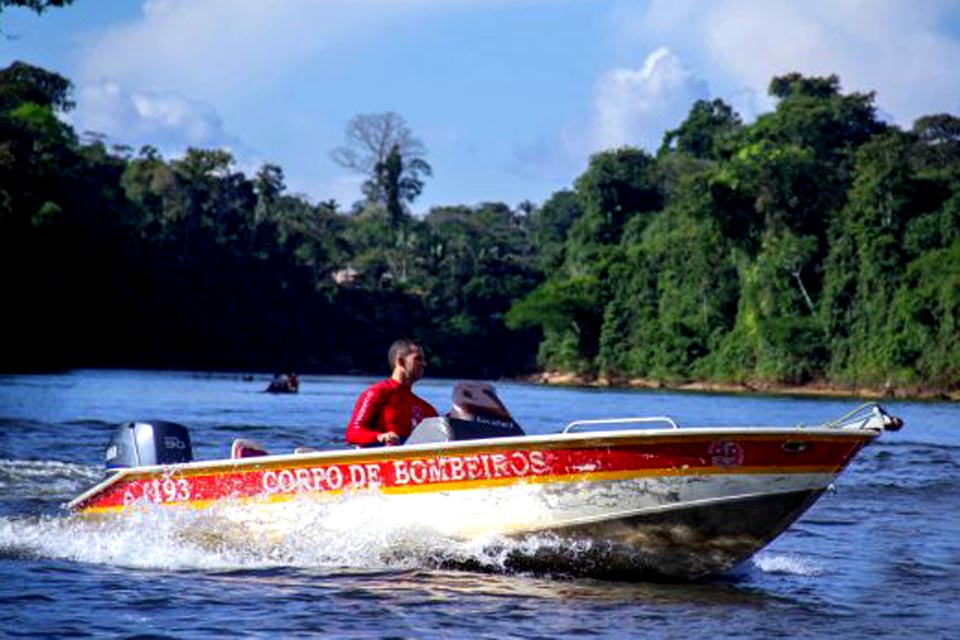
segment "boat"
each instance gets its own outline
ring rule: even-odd
[[[287,374],[281,374],[277,373],[272,379],[264,391],[268,393],[283,394],[298,393],[299,389],[299,379],[297,375],[293,373]]]
[[[164,421],[133,421],[118,426],[107,450],[107,477],[66,506],[72,513],[89,518],[122,518],[151,509],[192,511],[280,534],[332,504],[360,496],[371,498],[370,508],[400,514],[454,541],[486,540],[492,545],[535,539],[538,545],[512,544],[509,568],[625,578],[697,579],[727,572],[768,544],[813,505],[857,454],[884,431],[900,429],[902,422],[875,403],[866,404],[835,421],[814,426],[762,427],[683,427],[666,415],[573,421],[551,434],[525,434],[488,383],[460,383],[454,388],[452,408],[446,416],[424,420],[402,446],[329,450],[302,449],[273,455],[249,440],[235,440],[230,459],[194,461],[188,428]]]

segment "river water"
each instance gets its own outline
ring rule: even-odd
[[[250,382],[235,374],[122,371],[79,371],[56,375],[0,376],[0,634],[8,637],[131,636],[202,638],[226,634],[242,637],[478,637],[482,638],[631,637],[960,637],[960,404],[893,401],[884,406],[907,422],[902,432],[886,434],[860,454],[828,494],[769,547],[727,575],[695,584],[631,582],[510,573],[489,549],[433,539],[423,532],[381,530],[375,513],[358,518],[354,536],[308,535],[277,547],[228,544],[214,532],[207,538],[184,536],[175,518],[153,513],[124,524],[92,525],[67,518],[60,506],[101,479],[103,450],[114,424],[131,419],[168,419],[190,427],[196,458],[226,457],[233,437],[255,438],[276,453],[300,446],[339,447],[353,401],[372,378],[303,376],[299,395],[278,396],[264,393],[265,375]],[[858,401],[634,391],[562,389],[501,382],[498,393],[528,433],[551,433],[574,419],[668,414],[688,426],[815,424],[833,419],[856,407]],[[454,381],[426,379],[416,389],[441,411],[447,410]],[[478,572],[443,569],[445,552],[472,560]]]

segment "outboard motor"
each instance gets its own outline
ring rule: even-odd
[[[520,431],[519,435],[523,435],[522,431],[496,393],[494,386],[490,383],[473,381],[463,381],[455,385],[452,396],[452,406],[449,416],[453,418],[481,423],[509,432]]]
[[[121,424],[114,431],[106,451],[105,463],[108,473],[123,468],[157,465],[177,464],[191,462],[193,458],[191,442],[187,428],[179,424],[163,421],[135,421]]]
[[[517,436],[525,435],[523,430],[513,418],[497,395],[493,385],[489,383],[471,381],[458,383],[453,390],[452,407],[447,416],[423,419],[404,444],[419,444]]]

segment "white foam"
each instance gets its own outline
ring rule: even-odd
[[[22,519],[0,518],[0,550],[5,554],[28,555],[126,567],[176,570],[181,569],[223,569],[241,567],[247,564],[242,557],[232,557],[216,549],[204,549],[180,535],[176,527],[153,518],[112,523],[89,523],[70,518],[45,517]]]
[[[386,497],[375,491],[345,494],[325,499],[306,496],[287,502],[241,503],[223,502],[206,511],[168,508],[150,504],[137,505],[122,517],[108,517],[95,521],[77,517],[0,518],[0,555],[26,555],[145,569],[178,570],[228,570],[270,567],[384,569],[433,568],[439,566],[473,566],[496,572],[508,571],[529,559],[545,558],[549,567],[556,562],[589,568],[599,556],[600,566],[616,568],[620,564],[647,560],[642,557],[611,557],[607,549],[596,547],[588,540],[572,540],[545,533],[511,538],[476,527],[464,528],[464,522],[485,523],[508,514],[534,522],[548,522],[549,504],[557,496],[538,485],[519,485],[501,493],[477,496],[477,500],[454,499],[444,492],[411,495],[402,501]],[[762,571],[813,574],[817,570],[799,560],[768,555],[757,562]]]
[[[822,568],[812,561],[792,555],[777,554],[766,552],[762,552],[753,557],[752,561],[754,566],[764,573],[809,576],[817,576],[822,574]]]
[[[20,498],[42,498],[71,496],[97,482],[102,476],[102,469],[98,467],[53,461],[39,461],[0,459],[0,490]]]
[[[323,505],[297,510],[295,503],[289,503],[291,520],[278,529],[275,522],[258,521],[255,516],[238,519],[228,504],[209,513],[145,506],[124,517],[92,521],[76,517],[0,517],[0,555],[24,555],[144,569],[179,570],[226,570],[280,566],[310,567],[407,568],[420,566],[459,543],[418,520],[413,512],[388,512],[374,495],[354,495]],[[482,554],[482,545],[470,541],[461,551],[467,555]]]

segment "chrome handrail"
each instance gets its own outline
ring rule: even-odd
[[[667,423],[674,429],[680,429],[679,425],[671,418],[666,416],[654,416],[652,417],[636,417],[605,419],[583,420],[574,421],[567,424],[562,433],[566,434],[576,427],[583,426],[621,424]]]
[[[868,429],[879,431],[897,431],[904,425],[902,419],[891,415],[878,402],[868,402],[839,418],[823,425],[824,428],[829,428],[845,430]]]

